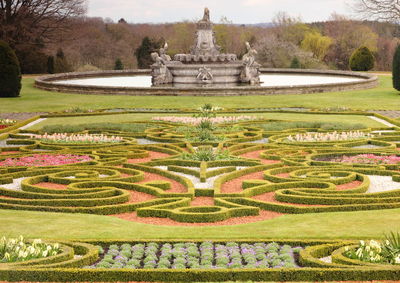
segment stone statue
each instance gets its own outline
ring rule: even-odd
[[[151,52],[151,57],[155,63],[151,66],[152,70],[152,82],[154,85],[158,85],[163,84],[172,83],[173,79],[173,77],[170,71],[166,65],[166,61],[161,57],[159,55],[157,52],[153,52],[152,54]]]
[[[246,41],[246,45],[247,53],[243,56],[242,60],[243,64],[243,69],[240,76],[241,82],[249,83],[253,85],[258,84],[260,83],[260,79],[259,77],[260,73],[259,69],[261,65],[257,63],[256,60],[257,51],[251,47],[250,43]]]
[[[212,76],[211,69],[209,68],[204,66],[199,69],[199,72],[197,76],[197,79],[203,83],[212,83],[213,79],[213,74]]]
[[[165,62],[171,61],[171,57],[167,54],[166,53],[168,49],[168,45],[169,44],[165,43],[164,47],[159,50],[160,55],[161,59]]]
[[[210,12],[208,8],[207,7],[204,9],[204,13],[202,21],[209,22],[210,22]]]

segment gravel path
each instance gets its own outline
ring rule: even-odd
[[[320,258],[319,259],[319,260],[324,262],[327,263],[332,263],[332,256],[326,256],[328,257]]]
[[[262,138],[264,139],[249,142],[249,143],[264,144],[269,142],[268,138]]]
[[[400,182],[395,182],[393,181],[391,176],[387,176],[367,175],[370,180],[370,185],[368,189],[367,193],[373,193],[389,191],[393,190],[400,189]]]
[[[368,116],[369,118],[381,123],[389,127],[397,127],[397,126],[391,123],[387,122],[387,121],[380,118],[378,118],[374,116]]]
[[[0,118],[4,119],[19,120],[26,120],[33,117],[41,115],[45,115],[49,113],[45,112],[22,112],[20,113],[0,113]]]
[[[186,174],[179,172],[175,172],[173,171],[172,173],[188,179],[191,181],[196,189],[206,189],[210,188],[210,189],[214,187],[214,182],[221,176],[228,173],[221,174],[213,177],[207,178],[206,182],[201,182],[199,178],[192,175]],[[157,166],[155,167],[163,170],[168,171],[167,166]],[[238,167],[240,166],[236,167],[236,172],[248,167]],[[226,168],[224,167],[212,167],[214,168],[209,168],[209,170],[208,171],[222,168]],[[187,168],[193,169],[195,167],[184,167]]]
[[[370,110],[367,112],[374,112],[385,116],[391,118],[400,118],[400,111],[396,110]]]
[[[142,138],[136,138],[137,143],[140,145],[155,144],[159,144],[162,142],[153,141],[148,139]]]
[[[8,184],[0,185],[0,187],[5,188],[11,190],[17,191],[21,191],[21,184],[24,179],[27,179],[27,177],[23,177],[23,178],[14,179],[13,182],[13,183]]]
[[[370,149],[377,148],[381,148],[384,146],[380,146],[368,144],[367,145],[355,146],[351,148],[360,149]]]
[[[38,119],[24,126],[19,128],[20,130],[24,130],[29,128],[33,126],[46,120],[48,119],[46,118],[41,118],[39,119]]]

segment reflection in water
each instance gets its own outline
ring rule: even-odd
[[[305,75],[273,74],[264,74],[260,76],[262,83],[259,85],[265,87],[288,86],[313,85],[322,84],[328,84],[343,83],[356,82],[364,80],[363,78],[339,76],[327,75]],[[108,87],[151,87],[152,85],[150,75],[139,75],[137,76],[125,76],[105,77],[89,78],[57,81],[53,83],[57,84],[80,85]],[[205,84],[201,85],[197,84],[182,84],[166,85],[161,87],[170,87],[172,86],[177,88],[194,87],[202,87],[206,88],[211,87],[219,87],[223,88],[232,87],[249,87],[249,84],[241,84],[239,83],[235,84],[229,83],[231,84]]]

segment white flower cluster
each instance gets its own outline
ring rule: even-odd
[[[61,252],[60,244],[52,244],[54,245],[44,243],[39,239],[34,240],[32,243],[25,241],[21,235],[19,238],[14,239],[12,238],[8,239],[5,237],[0,238],[0,263],[7,263],[14,262],[23,261],[57,255]]]
[[[111,137],[101,134],[102,135],[80,134],[73,134],[61,133],[49,134],[45,133],[44,135],[31,135],[31,138],[36,139],[43,141],[53,142],[58,143],[115,143],[122,142],[124,138],[117,136],[111,136]]]
[[[359,131],[345,132],[340,132],[334,131],[336,132],[322,133],[309,132],[302,134],[291,135],[286,138],[287,141],[292,142],[323,142],[342,141],[359,139],[368,138],[372,138],[375,136],[370,133],[367,133]]]

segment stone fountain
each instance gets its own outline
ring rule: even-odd
[[[225,85],[243,83],[247,83],[252,85],[256,85],[260,83],[260,65],[254,60],[257,53],[255,49],[251,48],[250,44],[246,42],[247,53],[243,56],[242,60],[238,60],[236,54],[226,54],[220,52],[220,47],[216,44],[215,35],[212,29],[213,25],[210,19],[209,9],[205,8],[203,17],[197,24],[197,30],[195,39],[195,43],[189,54],[176,54],[173,60],[166,53],[168,46],[167,44],[157,52],[151,53],[154,63],[151,67],[152,71],[152,79],[153,85],[171,84],[187,86],[194,85],[207,85],[211,84],[216,85],[220,84]]]

